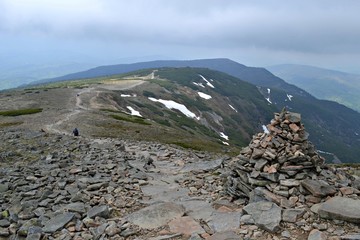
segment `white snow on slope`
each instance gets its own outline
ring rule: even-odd
[[[194,85],[199,86],[203,88],[205,88],[205,86],[201,83],[199,83],[193,82]]]
[[[229,146],[229,143],[224,141],[222,141],[223,144]]]
[[[232,109],[236,112],[238,112],[232,105],[228,104],[230,107]]]
[[[214,88],[215,88],[206,78],[199,74],[199,75],[206,83],[209,87]]]
[[[262,125],[262,126],[264,133],[269,134],[270,133],[266,126],[264,125]]]
[[[291,101],[293,96],[289,94],[287,94],[287,98]]]
[[[223,139],[229,140],[228,136],[226,135],[222,132],[218,133],[220,134],[220,137],[225,138]]]
[[[264,99],[266,99],[271,105],[272,103],[270,99],[270,95],[271,91],[270,88],[267,88],[268,97]]]
[[[174,101],[170,100],[157,99],[150,97],[148,99],[155,102],[159,102],[163,104],[169,109],[176,109],[178,110],[188,117],[195,118],[196,120],[200,120],[200,117],[198,117],[188,109],[187,108],[187,107]]]
[[[210,99],[213,98],[209,95],[202,92],[198,92],[198,95],[202,98],[206,99]]]
[[[134,109],[130,106],[127,106],[127,110],[128,109],[132,112],[130,114],[134,116],[137,116],[142,117],[139,111],[138,111]]]
[[[119,96],[124,97],[135,97],[138,95],[134,94],[130,95],[131,94],[122,94]]]

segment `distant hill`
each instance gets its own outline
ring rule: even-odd
[[[255,85],[268,103],[278,111],[285,107],[292,111],[301,113],[303,117],[303,121],[310,134],[310,140],[321,150],[327,152],[334,153],[344,162],[359,162],[358,157],[360,153],[360,113],[357,112],[335,102],[322,100],[317,99],[302,89],[288,83],[263,68],[248,67],[228,59],[206,59],[204,60],[180,61],[157,61],[128,64],[124,64],[98,67],[87,71],[69,75],[46,81],[61,81],[73,79],[84,79],[123,73],[143,69],[148,69],[152,70],[164,67],[198,67],[211,69],[223,72],[233,76],[239,79]],[[172,75],[176,78],[176,73]]]
[[[21,65],[9,64],[8,65],[4,64],[0,64],[0,90],[19,87],[19,86],[28,84],[35,81],[39,81],[40,79],[49,78],[89,68],[90,67],[95,65],[91,64],[84,64],[78,63],[72,62],[74,63],[50,64],[35,64],[29,63]]]
[[[275,75],[283,79],[287,82],[295,85],[305,90],[316,97],[320,99],[335,101],[360,112],[360,99],[359,95],[360,91],[360,75],[353,74],[337,71],[315,67],[302,65],[285,64],[281,65],[271,66],[267,68]]]

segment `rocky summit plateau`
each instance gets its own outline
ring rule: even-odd
[[[219,154],[180,148],[173,145],[123,139],[77,136],[56,132],[38,131],[12,128],[0,131],[1,162],[0,175],[0,239],[149,239],[153,240],[182,239],[200,240],[253,239],[275,240],[280,239],[360,239],[360,179],[347,168],[341,169],[326,165],[308,138],[299,114],[283,110],[267,126],[268,131],[254,135],[252,141],[235,157]]]

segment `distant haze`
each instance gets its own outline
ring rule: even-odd
[[[229,58],[246,65],[255,66],[263,66],[287,63],[305,64],[356,73],[360,73],[360,33],[359,29],[360,15],[360,1],[305,0],[299,1],[277,1],[273,0],[255,1],[227,0],[133,0],[129,1],[117,0],[0,0],[0,72],[31,64],[38,66],[75,63],[82,67],[90,66],[158,59],[172,59]],[[49,70],[48,75],[57,75]]]

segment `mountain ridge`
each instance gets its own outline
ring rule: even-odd
[[[201,75],[208,80],[215,79],[214,84],[222,87],[222,92],[217,92],[222,99],[229,99],[231,105],[247,106],[240,115],[228,114],[232,112],[211,114],[209,115],[212,119],[207,122],[220,121],[222,125],[226,122],[230,124],[226,131],[232,132],[233,139],[237,138],[235,134],[249,135],[261,129],[261,125],[267,123],[264,119],[269,121],[273,112],[278,111],[285,107],[290,111],[301,113],[305,124],[310,134],[310,139],[321,151],[334,153],[344,162],[357,162],[357,152],[360,147],[359,136],[355,134],[360,132],[360,115],[354,111],[336,103],[316,99],[316,98],[296,87],[292,89],[291,94],[287,91],[269,86],[268,82],[274,81],[278,81],[282,84],[287,84],[277,78],[263,81],[262,86],[256,86],[250,83],[249,79],[238,79],[231,75],[225,75],[221,72],[217,72],[208,68],[194,68],[186,67],[184,68],[160,68],[148,69],[120,75],[114,75],[97,79],[106,79],[108,80],[136,76],[140,79],[148,78],[147,88],[136,94],[153,98],[154,85],[148,84],[149,83],[160,85],[162,89],[156,96],[157,100],[166,95],[163,99],[178,101],[185,104],[196,111],[199,109],[206,109],[213,106],[201,105],[201,98],[194,90],[196,87],[200,92],[201,87],[194,85],[194,82],[202,81],[202,85],[207,83],[199,76]],[[262,97],[249,105],[244,102],[250,100],[247,94],[255,90],[245,91],[247,85],[241,85],[244,87],[236,87],[236,85],[245,80],[252,88],[257,90],[249,95],[256,96],[261,92]],[[143,103],[131,99],[130,104],[133,109],[148,107],[146,111],[159,112],[152,104],[149,108],[148,100]],[[261,121],[253,117],[249,118],[255,109],[262,106],[263,110],[266,104],[268,109],[262,112],[261,117]],[[190,124],[190,129],[193,124],[189,123],[187,119],[173,119],[173,123],[180,122],[184,124]],[[217,109],[230,109],[225,100],[223,100],[223,105]],[[203,93],[210,95],[210,93],[221,89],[220,87],[214,90],[210,88]],[[243,145],[248,139],[238,139],[238,144]],[[149,76],[154,76],[154,70],[160,79],[149,79]],[[102,96],[105,98],[111,98],[116,99],[116,93],[109,96]],[[86,85],[86,82],[91,80],[77,80],[77,82]],[[172,113],[166,112],[166,119],[171,119]],[[274,76],[266,71],[261,71],[270,76]],[[237,128],[244,129],[245,126],[248,130],[236,130]],[[222,83],[221,79],[230,79]],[[246,116],[247,120],[238,118]],[[285,85],[291,89],[293,85]],[[181,91],[177,90],[176,86],[180,87]],[[66,81],[61,84],[71,83]],[[240,68],[246,68],[242,64]],[[167,124],[165,120],[160,122]],[[220,129],[216,129],[220,134]],[[121,107],[125,109],[126,105]],[[251,68],[246,71],[250,72]]]
[[[268,67],[269,70],[278,76],[290,83],[300,87],[320,99],[335,101],[359,112],[360,112],[360,100],[358,97],[360,90],[360,75],[311,66],[307,65],[287,64],[282,64]]]

